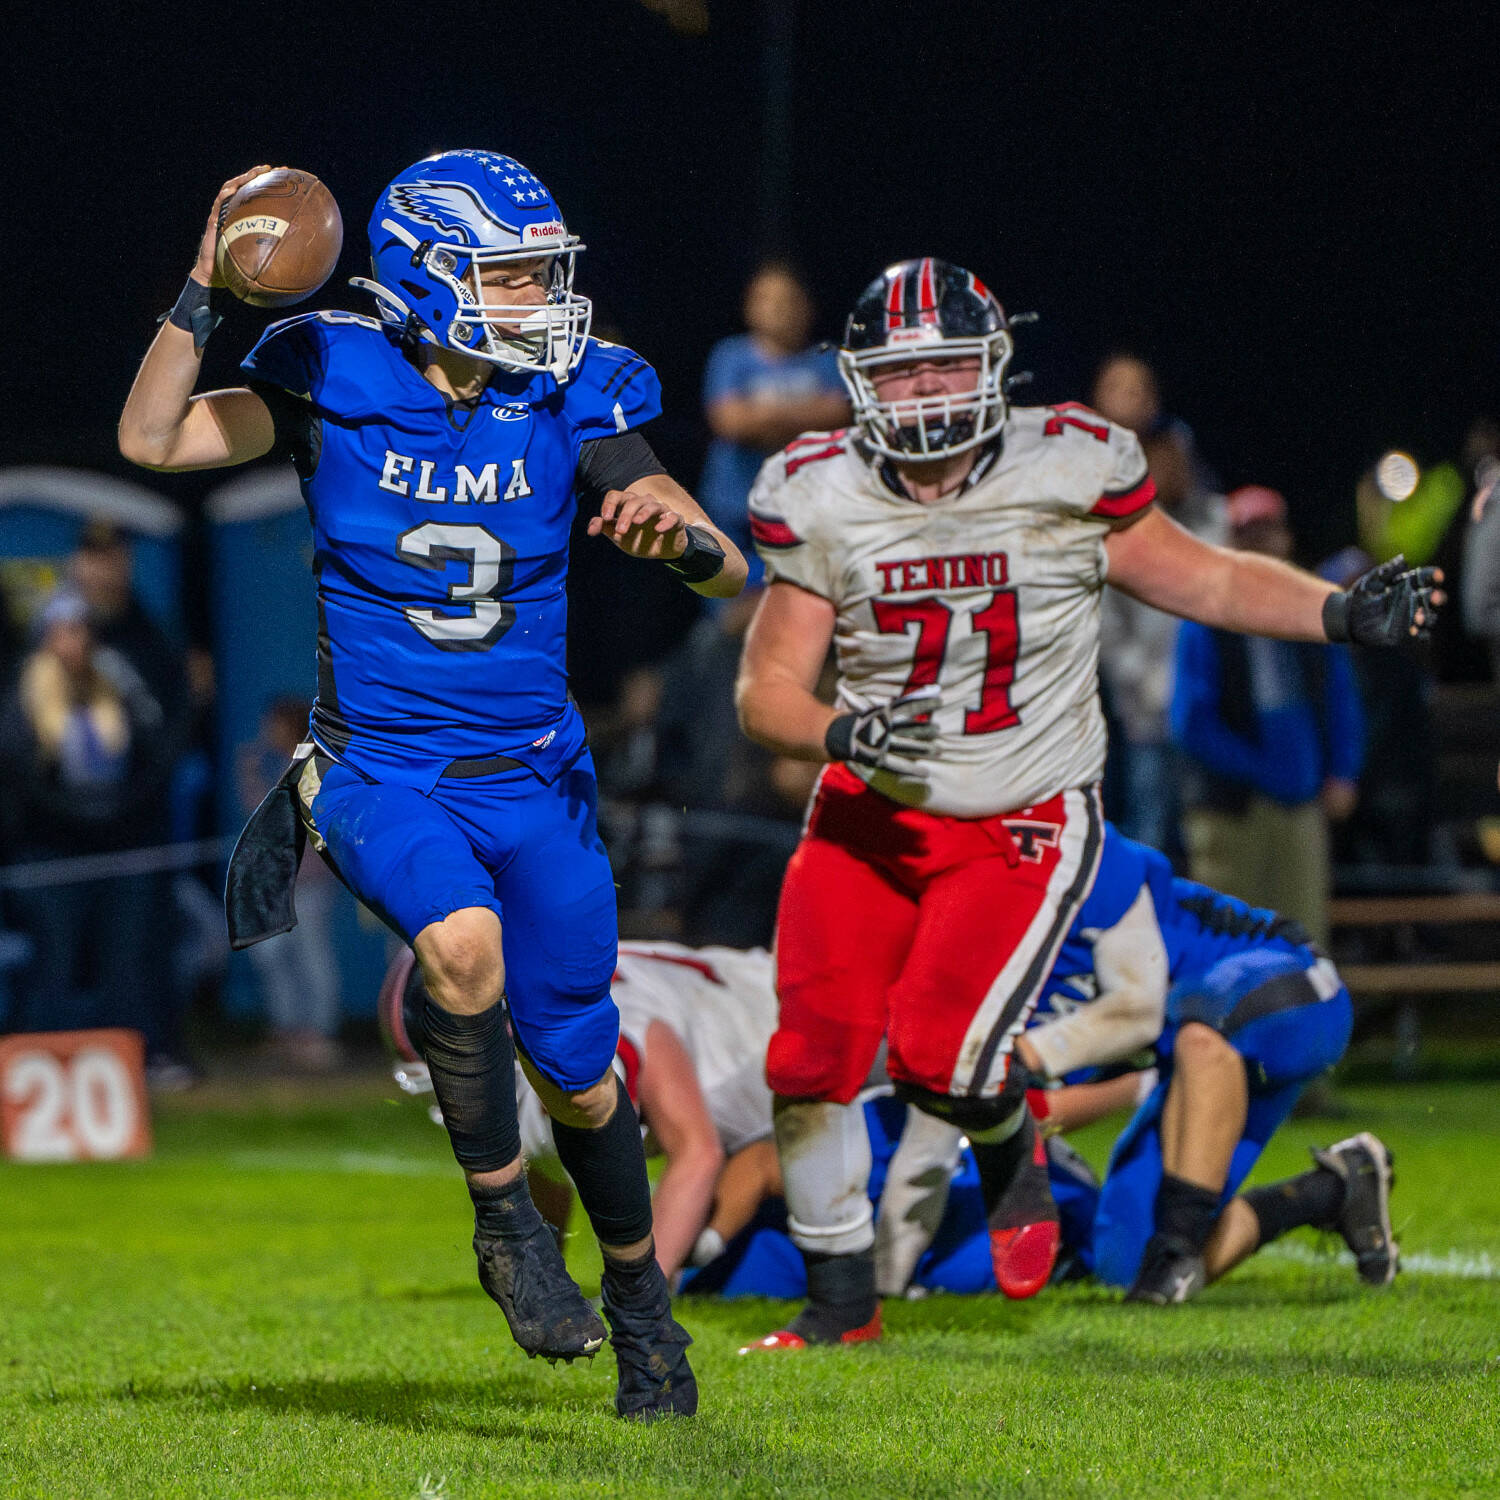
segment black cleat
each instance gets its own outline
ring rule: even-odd
[[[518,1240],[476,1235],[473,1241],[481,1286],[503,1311],[515,1342],[531,1357],[541,1356],[553,1362],[593,1357],[602,1346],[608,1331],[598,1313],[588,1303],[566,1269],[555,1233],[544,1221],[538,1220],[538,1228],[526,1238]]]
[[[1146,1248],[1140,1269],[1134,1283],[1127,1292],[1124,1301],[1163,1306],[1179,1304],[1189,1300],[1206,1285],[1206,1273],[1202,1257],[1181,1242],[1154,1234]]]
[[[615,1406],[621,1418],[649,1421],[664,1416],[693,1416],[698,1406],[698,1387],[685,1352],[693,1340],[672,1316],[667,1283],[652,1253],[642,1264],[622,1268],[606,1259],[602,1282],[603,1302],[612,1330],[610,1340],[616,1354],[619,1375]]]
[[[1392,1232],[1389,1214],[1389,1196],[1394,1183],[1393,1156],[1379,1139],[1370,1132],[1362,1132],[1325,1149],[1313,1149],[1312,1154],[1318,1166],[1337,1175],[1345,1185],[1344,1201],[1336,1217],[1316,1227],[1338,1231],[1355,1257],[1360,1280],[1371,1286],[1389,1285],[1399,1268],[1399,1251]]]

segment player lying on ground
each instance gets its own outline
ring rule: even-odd
[[[765,950],[691,949],[674,943],[621,943],[611,991],[621,1017],[616,1065],[652,1148],[667,1159],[652,1200],[657,1260],[670,1278],[691,1259],[708,1258],[750,1220],[768,1187],[780,1192],[771,1137],[771,1094],[764,1080],[764,1052],[776,1020],[772,960]],[[408,1092],[421,1092],[426,1076],[414,1067],[424,1052],[425,988],[409,950],[400,951],[389,968],[378,1000],[382,1027],[397,1057],[397,1077]],[[550,1164],[558,1160],[551,1123],[534,1091],[518,1078],[520,1136],[529,1171],[540,1168],[545,1182],[532,1186],[543,1213],[561,1230],[571,1206],[570,1190],[558,1194]]]
[[[1302,640],[1398,645],[1429,629],[1438,575],[1392,563],[1363,576],[1348,593],[1274,559],[1205,545],[1154,509],[1145,459],[1135,436],[1080,407],[1010,408],[1005,394],[1012,335],[1002,306],[970,272],[930,259],[895,264],[867,288],[848,320],[840,362],[857,416],[853,430],[804,436],[765,464],[750,498],[754,533],[770,580],[745,643],[737,700],[744,731],[780,754],[826,763],[783,888],[776,939],[780,1017],[767,1057],[793,1237],[806,1254],[810,1302],[790,1327],[764,1340],[766,1349],[878,1337],[872,1217],[862,1182],[865,1126],[851,1104],[884,1037],[900,1097],[962,1129],[971,1140],[984,1185],[998,1284],[1021,1296],[1045,1284],[1057,1244],[1056,1213],[1034,1160],[1035,1127],[1009,1060],[1019,1034],[1093,881],[1104,842],[1098,792],[1106,741],[1096,684],[1100,594],[1106,581],[1153,606],[1221,628]],[[840,673],[836,705],[821,703],[814,687],[834,641]]]
[[[292,926],[291,887],[304,836],[371,910],[414,948],[427,981],[427,1063],[456,1156],[469,1178],[480,1279],[528,1353],[567,1359],[599,1349],[607,1329],[568,1277],[556,1242],[531,1203],[521,1165],[513,1080],[516,1052],[554,1119],[557,1141],[604,1251],[603,1299],[621,1372],[616,1404],[623,1416],[693,1411],[697,1392],[652,1246],[648,1177],[634,1115],[611,1068],[618,1021],[608,990],[617,947],[613,879],[595,827],[595,779],[580,717],[568,694],[565,661],[566,574],[571,523],[580,499],[598,508],[587,527],[632,556],[664,562],[701,594],[738,593],[746,563],[661,467],[636,429],[660,412],[655,372],[634,352],[589,338],[590,303],[571,289],[577,241],[544,186],[511,157],[451,150],[404,170],[379,197],[369,224],[377,320],[339,312],[309,313],[272,325],[243,364],[248,386],[192,396],[209,331],[217,212],[249,173],[220,191],[187,286],[147,354],[119,422],[124,455],[157,470],[208,469],[282,452],[296,465],[312,517],[318,610],[318,693],[307,745],[243,834],[229,877],[230,936],[238,947]],[[514,1046],[499,1002],[508,991]]]
[[[775,1026],[772,962],[763,950],[689,949],[674,944],[625,943],[612,989],[623,1019],[618,1064],[647,1131],[668,1159],[655,1196],[657,1254],[670,1275],[691,1248],[687,1286],[693,1292],[790,1298],[806,1295],[805,1268],[785,1235],[780,1172],[768,1143],[772,1103],[757,1059]],[[869,1194],[876,1209],[876,1280],[881,1295],[902,1295],[911,1288],[970,1293],[995,1289],[977,1171],[959,1132],[892,1099],[883,1080],[860,1095],[873,1163]],[[1135,1104],[1144,1084],[1146,1097],[1160,1075],[1151,1071],[1048,1090],[1043,1098],[1050,1180],[1061,1210],[1063,1248],[1076,1274],[1092,1271],[1094,1223],[1100,1196],[1096,1177],[1057,1134]],[[1073,933],[1064,949],[1067,977],[1048,986],[1068,995],[1096,993],[1101,1055],[1120,1036],[1109,1017],[1154,1014],[1159,1030],[1169,1007],[1164,982],[1147,1005],[1122,985],[1118,949],[1134,942],[1128,922],[1095,942],[1094,986],[1073,969],[1087,946]],[[394,960],[380,995],[381,1021],[398,1059],[397,1075],[412,1092],[423,998],[420,974],[405,951]],[[1389,1173],[1382,1173],[1373,1203],[1351,1194],[1330,1224],[1362,1251],[1370,1250],[1373,1223],[1385,1223]],[[528,1165],[550,1173],[555,1154],[546,1117],[529,1088],[519,1081],[522,1140]],[[1235,1200],[1228,1213],[1260,1198],[1285,1207],[1275,1233],[1292,1226],[1311,1195],[1298,1183],[1273,1185]],[[1111,1178],[1115,1217],[1149,1224],[1154,1195],[1133,1178]],[[549,1176],[536,1196],[553,1223],[565,1224],[572,1192],[555,1197]],[[1112,830],[1102,878],[1130,871],[1125,842]],[[1370,1136],[1329,1148],[1330,1170],[1340,1172],[1359,1147],[1382,1153]],[[1189,964],[1181,961],[1173,972],[1178,992],[1190,987]],[[1259,951],[1263,943],[1251,930],[1235,951]],[[1191,901],[1211,893],[1182,881],[1180,894]],[[1292,1052],[1293,1027],[1282,1027],[1282,1056]],[[1089,905],[1079,923],[1085,929],[1102,908]],[[1275,1236],[1263,1208],[1262,1242]],[[1184,951],[1181,933],[1162,945]],[[1210,1260],[1210,1279],[1229,1268]],[[1371,1280],[1372,1262],[1364,1260],[1360,1274]],[[1129,1043],[1143,1033],[1135,1021]],[[1394,1268],[1393,1244],[1384,1262]]]
[[[1299,1177],[1236,1194],[1270,1137],[1287,1117],[1305,1085],[1339,1060],[1352,1024],[1351,1002],[1332,964],[1312,947],[1298,925],[1173,875],[1166,858],[1107,829],[1096,881],[1064,943],[1031,1026],[1015,1045],[1029,1072],[1041,1081],[1080,1077],[1098,1065],[1154,1050],[1158,1077],[1114,1146],[1103,1188],[1096,1191],[1058,1158],[1052,1180],[1066,1197],[1064,1217],[1078,1224],[1071,1246],[1080,1268],[1128,1290],[1127,1301],[1182,1302],[1267,1243],[1300,1224],[1338,1230],[1354,1253],[1362,1280],[1383,1285],[1395,1276],[1398,1255],[1389,1220],[1390,1156],[1380,1141],[1364,1132],[1314,1155],[1318,1166]],[[935,1127],[902,1139],[888,1179],[880,1224],[881,1263],[896,1284],[925,1247],[902,1195],[956,1149]],[[1083,1084],[1040,1095],[1051,1125],[1070,1129],[1118,1106],[1139,1084],[1129,1076],[1111,1083]]]
[[[653,1198],[657,1256],[668,1275],[690,1265],[690,1289],[791,1298],[807,1293],[802,1259],[786,1238],[781,1176],[772,1137],[771,1095],[764,1081],[764,1051],[775,1024],[774,966],[765,950],[693,949],[670,943],[623,942],[611,992],[622,1015],[616,1066],[638,1111],[648,1144],[667,1158]],[[977,1178],[969,1159],[950,1197],[949,1180],[957,1166],[958,1136],[951,1132],[954,1158],[930,1199],[941,1219],[945,1201],[953,1205],[914,1276],[917,1285],[962,1293],[995,1289],[983,1212],[965,1200],[965,1185],[977,1204]],[[401,949],[388,967],[376,1009],[395,1061],[393,1074],[404,1091],[418,1096],[432,1092],[422,1055],[425,985],[409,949]],[[523,1076],[517,1076],[520,1131],[534,1198],[545,1217],[562,1231],[572,1207],[572,1187],[553,1172],[557,1159],[548,1118]],[[882,1066],[877,1066],[862,1097],[876,1168],[870,1190],[878,1201],[879,1181],[904,1129],[937,1124],[894,1100]],[[909,1266],[897,1291],[912,1279]]]

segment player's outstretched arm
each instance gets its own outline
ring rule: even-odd
[[[223,390],[192,397],[201,370],[202,350],[214,322],[208,307],[208,290],[216,283],[215,252],[219,209],[243,183],[268,168],[261,165],[226,182],[215,198],[187,287],[150,346],[130,391],[117,429],[121,455],[140,465],[159,470],[187,470],[233,465],[261,456],[273,446],[275,435],[271,414],[261,399],[246,389]]]
[[[1121,1111],[1136,1109],[1149,1095],[1159,1078],[1154,1067],[1142,1072],[1125,1073],[1102,1082],[1066,1085],[1047,1094],[1048,1109],[1047,1134],[1065,1134]]]
[[[1429,634],[1437,607],[1444,603],[1439,570],[1406,568],[1400,558],[1373,570],[1346,592],[1294,566],[1261,554],[1214,546],[1194,536],[1165,515],[1153,509],[1133,525],[1111,532],[1105,542],[1109,581],[1133,597],[1178,616],[1218,628],[1283,639],[1308,641],[1351,640],[1360,644],[1388,645]]]
[[[1129,909],[1115,926],[1100,934],[1093,944],[1093,961],[1098,990],[1094,1000],[1028,1029],[1017,1042],[1017,1050],[1029,1068],[1050,1078],[1060,1078],[1079,1069],[1122,1061],[1156,1042],[1164,1026],[1170,966],[1149,888],[1143,885]]]
[[[730,1156],[719,1173],[715,1186],[712,1214],[692,1253],[692,1265],[707,1265],[752,1221],[761,1204],[769,1197],[785,1195],[774,1141],[763,1139],[754,1142]]]
[[[661,1021],[653,1021],[647,1029],[645,1051],[639,1086],[641,1112],[668,1161],[653,1198],[653,1232],[658,1263],[670,1278],[684,1265],[710,1215],[717,1178],[725,1156],[711,1115],[703,1098],[692,1060],[674,1030]]]
[[[749,567],[736,545],[714,525],[690,494],[664,473],[637,478],[627,490],[609,490],[601,503],[600,513],[589,520],[587,534],[604,537],[629,556],[663,562],[681,572],[688,586],[705,597],[731,597],[743,590]]]

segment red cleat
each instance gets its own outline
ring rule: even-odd
[[[1008,1297],[1019,1301],[1035,1296],[1047,1285],[1053,1269],[1060,1243],[1059,1224],[1055,1221],[1042,1221],[990,1232],[991,1253],[997,1286]]]
[[[812,1341],[788,1328],[778,1330],[737,1350],[740,1355],[762,1352],[780,1352],[806,1349],[811,1341],[822,1347],[837,1344],[852,1344],[877,1341],[882,1337],[881,1311],[878,1306],[868,1323],[844,1332],[834,1341]]]
[[[990,1215],[990,1239],[992,1262],[998,1288],[1008,1297],[1020,1301],[1035,1296],[1048,1284],[1060,1246],[1060,1226],[1048,1179],[1045,1141],[1034,1114],[1029,1112],[1022,1129],[1030,1133],[1026,1160]]]

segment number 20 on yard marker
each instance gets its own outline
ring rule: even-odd
[[[122,1029],[12,1035],[0,1040],[0,1135],[6,1156],[16,1161],[49,1162],[114,1159],[148,1155],[152,1147],[144,1076],[144,1045],[140,1034]]]

